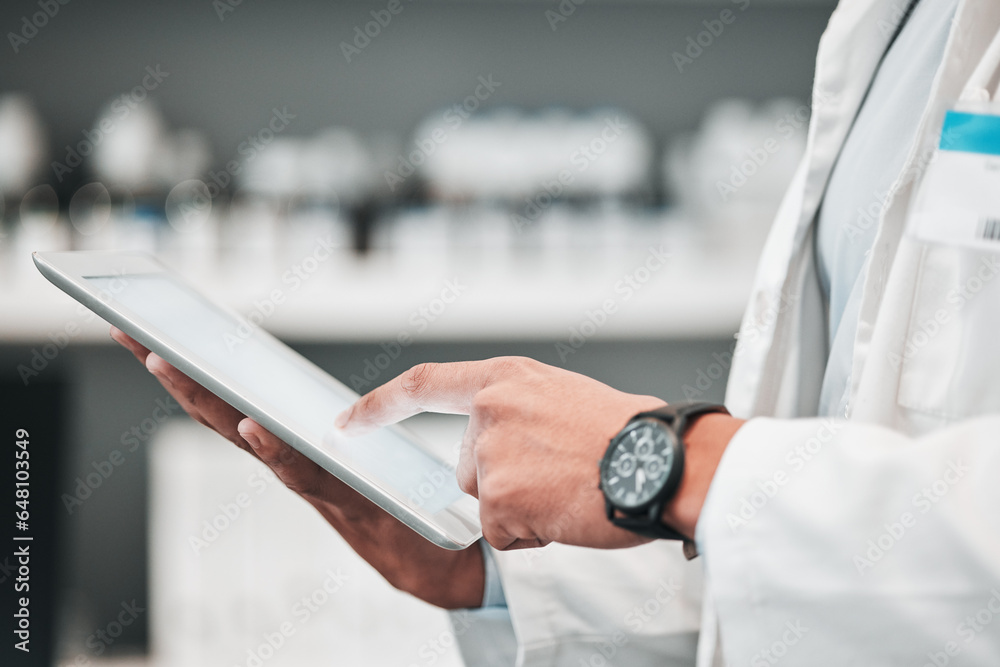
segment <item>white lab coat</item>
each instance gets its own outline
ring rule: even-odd
[[[1000,43],[1000,1],[962,0],[914,147],[882,212],[861,300],[846,414],[837,420],[814,418],[826,356],[824,308],[813,265],[813,221],[835,160],[905,2],[901,0],[841,0],[820,43],[807,151],[779,212],[762,257],[731,370],[726,402],[734,415],[750,419],[732,440],[717,472],[697,529],[706,578],[698,666],[729,665],[1000,665],[1000,329],[1000,266],[991,253],[917,241],[905,233],[911,195],[937,140],[945,108],[960,97],[982,99],[996,85],[994,56]],[[634,610],[655,597],[658,580],[676,578],[686,593],[699,584],[697,575],[668,543],[606,553],[554,546],[541,551],[497,554],[513,628],[500,613],[468,628],[458,638],[469,665],[511,664],[514,655],[520,665],[690,665],[691,616],[699,596],[673,597],[639,623]],[[944,309],[947,322],[936,329],[930,324]]]

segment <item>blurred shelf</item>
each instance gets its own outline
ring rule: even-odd
[[[737,330],[749,293],[756,261],[755,253],[672,248],[664,267],[651,272],[645,266],[650,250],[624,248],[609,255],[567,253],[560,258],[538,259],[467,256],[451,260],[387,255],[358,258],[345,254],[325,261],[303,280],[294,274],[295,263],[225,260],[211,268],[187,266],[166,260],[211,297],[245,315],[255,311],[265,314],[261,326],[289,342],[390,341],[405,333],[417,341],[569,339],[571,328],[595,320],[599,326],[583,325],[587,339],[658,339],[729,336]],[[0,343],[47,342],[65,331],[73,341],[108,342],[107,326],[23,263],[0,278]],[[610,303],[606,317],[596,313]],[[453,303],[442,301],[442,291]]]

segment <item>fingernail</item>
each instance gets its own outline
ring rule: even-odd
[[[351,408],[348,409],[340,413],[336,418],[334,424],[337,428],[342,429],[347,425],[350,417]]]
[[[250,432],[240,432],[240,434],[250,445],[254,450],[258,450],[261,445],[260,441],[254,433]]]

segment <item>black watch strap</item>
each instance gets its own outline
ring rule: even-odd
[[[663,539],[681,541],[684,554],[688,561],[696,558],[699,554],[694,541],[664,524],[660,518],[648,519],[644,517],[624,516],[616,516],[611,519],[613,524],[619,527],[624,528],[641,536],[653,539]]]
[[[728,410],[723,405],[704,402],[685,402],[672,404],[650,411],[643,412],[633,417],[632,421],[637,419],[650,417],[666,422],[677,435],[681,444],[683,445],[683,436],[692,418],[711,413],[720,413],[729,414]]]
[[[618,526],[645,537],[653,539],[664,539],[686,541],[688,538],[675,530],[665,525],[660,519],[653,520],[644,516],[641,517],[624,515],[622,516],[615,516],[612,520],[614,524]]]
[[[609,508],[609,517],[615,525],[645,537],[653,539],[662,539],[679,540],[683,542],[684,554],[689,560],[699,555],[694,542],[674,529],[664,524],[661,518],[663,507],[673,499],[676,489],[668,491],[648,512],[632,515],[615,513]],[[654,418],[666,423],[677,437],[679,447],[684,448],[684,434],[693,418],[710,413],[720,413],[729,414],[728,410],[722,405],[703,402],[687,402],[668,405],[658,409],[637,414],[629,422],[644,418]],[[683,466],[684,456],[683,450],[678,460]]]

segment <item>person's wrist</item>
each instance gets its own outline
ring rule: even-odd
[[[693,539],[696,526],[715,472],[729,442],[745,421],[726,414],[720,413],[708,413],[694,418],[684,433],[685,461],[681,484],[673,498],[665,507],[661,518],[664,523],[689,538]]]

